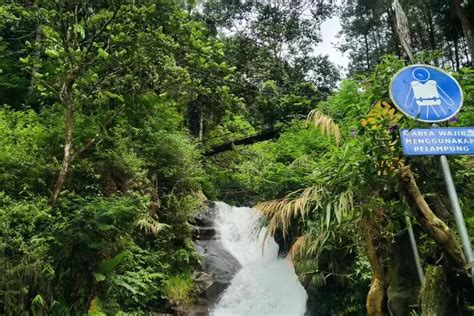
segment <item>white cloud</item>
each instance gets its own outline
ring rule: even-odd
[[[331,62],[344,69],[347,68],[349,61],[348,57],[336,48],[335,45],[338,41],[337,34],[341,29],[339,17],[334,16],[321,24],[322,42],[316,46],[314,52],[318,55],[328,55]]]

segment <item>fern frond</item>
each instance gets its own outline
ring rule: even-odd
[[[154,219],[149,215],[145,215],[140,217],[135,221],[135,226],[146,233],[146,234],[150,234],[156,236],[165,228],[169,227],[169,225],[161,223]]]

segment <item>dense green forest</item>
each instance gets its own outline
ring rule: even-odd
[[[309,315],[469,315],[474,309],[473,289],[437,157],[404,158],[398,134],[401,127],[429,126],[398,115],[393,108],[372,108],[377,101],[391,103],[388,90],[392,76],[411,61],[438,66],[453,74],[464,90],[464,106],[458,115],[443,126],[474,126],[474,0],[399,0],[408,20],[410,57],[397,28],[397,16],[391,0],[181,1],[139,0],[2,0],[0,6],[0,308],[1,315],[141,315],[173,311],[176,306],[192,305],[197,295],[192,275],[201,260],[193,248],[193,219],[207,200],[220,200],[239,205],[255,205],[264,214],[265,224],[293,260],[297,273],[308,294]],[[474,157],[455,156],[448,158],[470,235],[474,237]],[[338,15],[342,26],[337,47],[349,56],[349,68],[341,70],[325,55],[316,55],[313,50],[321,41],[321,23]],[[413,260],[407,232],[407,217],[413,225],[426,278],[421,286]],[[244,146],[231,144],[242,138]]]

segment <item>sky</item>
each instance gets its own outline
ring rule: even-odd
[[[322,41],[315,49],[316,54],[328,55],[330,60],[331,61],[338,66],[343,68],[343,69],[347,68],[349,61],[348,57],[337,49],[335,46],[339,39],[336,37],[337,33],[341,30],[341,26],[339,18],[340,17],[334,16],[322,23],[321,27]]]

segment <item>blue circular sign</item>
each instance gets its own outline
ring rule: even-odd
[[[445,121],[451,118],[457,114],[461,107],[463,102],[463,96],[461,88],[458,82],[449,74],[438,68],[426,65],[419,64],[409,66],[402,69],[393,77],[390,86],[390,97],[399,110],[407,116],[419,121],[432,123]]]

